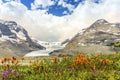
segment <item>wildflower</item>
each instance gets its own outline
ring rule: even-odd
[[[14,75],[17,75],[17,71],[15,69],[13,72]]]
[[[11,74],[12,70],[8,70],[4,69],[3,74],[4,79],[5,78],[8,77],[9,74]]]
[[[6,56],[3,60],[5,63],[7,60]]]
[[[101,64],[103,60],[101,59],[99,61]]]
[[[71,67],[75,67],[76,64],[72,64]]]
[[[93,63],[95,60],[93,59],[95,58],[91,59]]]
[[[8,70],[7,72],[9,75],[12,71],[13,70]]]
[[[71,69],[77,65],[75,64],[71,64],[73,65],[70,65],[66,68]]]
[[[108,59],[104,60],[107,62],[105,63],[109,63],[112,62]]]
[[[72,66],[71,65],[66,68],[71,69],[72,69]]]
[[[102,53],[98,53],[97,56],[100,56],[101,54]]]
[[[77,56],[80,57],[81,57],[81,56],[80,52]]]
[[[97,75],[96,74],[96,70],[93,71],[93,76]]]
[[[5,65],[4,64],[3,69],[6,69],[8,67]]]
[[[64,56],[64,59],[68,59],[70,57],[68,56]]]
[[[94,63],[93,65],[93,69],[95,69],[96,68],[96,64]]]
[[[7,61],[10,61],[10,58],[7,58]]]
[[[13,55],[12,60],[17,60]]]
[[[53,56],[52,59],[55,63],[58,59],[57,56]]]
[[[5,69],[3,73],[4,78],[6,78],[8,75],[8,73]]]

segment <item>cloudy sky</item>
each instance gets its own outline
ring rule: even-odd
[[[120,0],[0,0],[0,19],[5,20],[10,20],[15,21],[22,26],[28,31],[30,35],[40,40],[49,41],[62,41],[65,39],[73,37],[74,35],[82,29],[87,27],[97,20],[100,19],[105,19],[110,22],[120,22]]]

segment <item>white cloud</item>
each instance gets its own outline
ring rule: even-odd
[[[8,2],[12,1],[20,3],[22,1],[20,0],[3,0],[7,2]]]
[[[73,14],[61,17],[59,17],[49,14],[46,13],[46,10],[27,10],[27,9],[23,4],[15,2],[13,2],[2,4],[0,6],[0,19],[9,20],[14,20],[24,27],[25,28],[27,29],[30,35],[37,38],[41,40],[52,41],[60,41],[72,36],[77,33],[80,29],[85,28],[92,24],[95,21],[102,18],[107,20],[110,22],[120,22],[120,5],[120,0],[104,0],[99,4],[93,3],[92,1],[94,0],[87,0],[83,3],[85,4],[79,4],[77,8],[75,9],[74,10]]]
[[[74,5],[69,4],[63,0],[59,0],[58,5],[60,5],[65,8],[68,8],[69,11],[73,11],[75,7]]]
[[[31,4],[32,9],[35,9],[40,7],[41,5],[43,8],[47,8],[47,7],[55,4],[55,2],[51,0],[35,0],[34,3]]]
[[[73,1],[78,2],[80,0],[75,0]]]
[[[11,17],[9,18],[14,17],[19,18],[25,14],[27,10],[27,8],[22,4],[16,3],[18,2],[10,1],[12,2],[8,2],[2,5],[0,5],[1,6],[0,9],[0,13],[1,17],[6,17],[8,18]]]
[[[2,1],[2,0],[0,0],[0,4],[4,3]]]
[[[4,1],[11,1],[11,0],[4,0]],[[12,0],[13,1],[13,0]]]
[[[67,15],[69,13],[67,11],[63,11],[63,14]]]

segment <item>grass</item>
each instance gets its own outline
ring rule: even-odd
[[[23,65],[19,63],[25,63],[26,61],[24,58],[19,59],[19,60],[14,57],[10,58],[4,58],[1,60],[0,73],[0,79],[3,80],[120,80],[120,53],[106,55],[102,55],[99,53],[96,55],[89,55],[89,56],[85,54],[77,54],[76,56],[72,57],[64,56],[66,55],[62,54],[60,55],[63,57],[59,58],[55,56],[54,56],[51,58],[39,60],[26,60],[28,61],[26,62],[30,64],[28,65]]]

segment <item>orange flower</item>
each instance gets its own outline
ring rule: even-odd
[[[3,66],[4,69],[9,68],[9,66],[11,65],[7,64]]]
[[[101,59],[99,61],[101,64],[103,60]]]
[[[78,57],[81,57],[81,54],[79,52]]]
[[[100,56],[101,54],[102,53],[98,53],[97,56]]]
[[[104,60],[107,62],[105,63],[109,63],[112,62],[108,59]]]
[[[10,61],[10,58],[7,58],[7,61]]]
[[[53,56],[52,59],[55,63],[58,59],[58,57],[57,56]]]
[[[64,59],[68,59],[70,57],[68,56],[64,56]]]
[[[92,59],[90,60],[94,61],[96,60]]]
[[[75,65],[76,64],[72,64],[71,67],[74,67]]]
[[[95,70],[96,65],[94,62],[93,67]]]
[[[8,67],[5,65],[4,64],[3,69],[6,69]]]
[[[8,60],[6,57],[2,60],[5,62]]]

